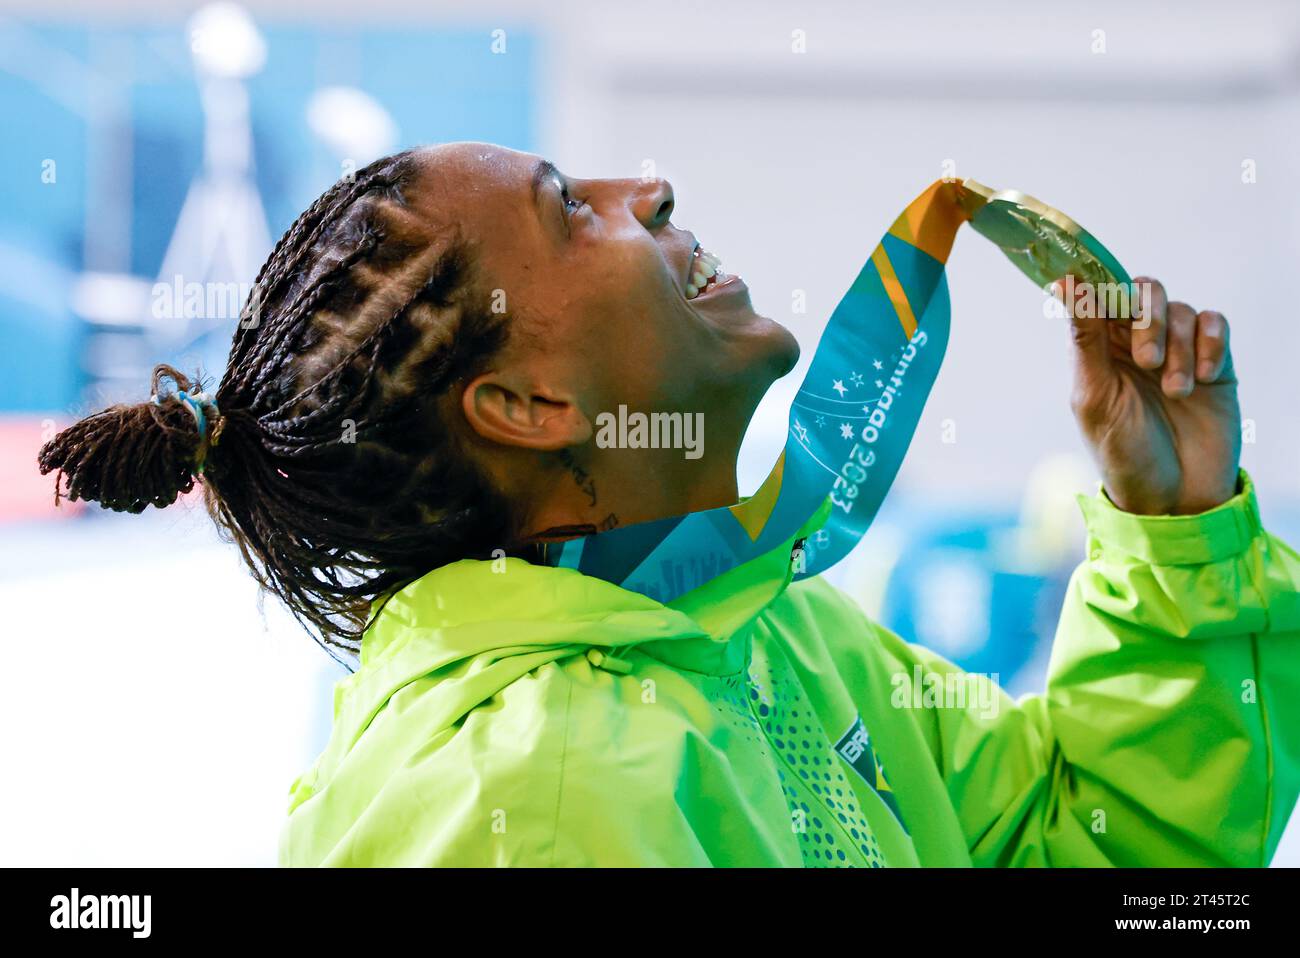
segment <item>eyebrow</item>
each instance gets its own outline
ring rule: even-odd
[[[558,177],[558,171],[553,163],[545,159],[540,159],[533,167],[530,184],[530,190],[533,202],[538,212],[539,219],[543,218],[541,206],[541,192],[543,184],[549,179]]]

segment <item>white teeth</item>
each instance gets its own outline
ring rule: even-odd
[[[686,299],[693,299],[720,273],[721,261],[717,256],[697,246],[693,253],[693,260],[691,280],[686,287]]]

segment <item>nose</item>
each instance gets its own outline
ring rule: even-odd
[[[633,213],[648,231],[655,232],[668,224],[674,208],[674,194],[670,183],[664,178],[649,178],[634,181],[635,191],[632,206]]]

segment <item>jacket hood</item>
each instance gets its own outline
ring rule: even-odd
[[[520,559],[462,560],[434,570],[392,595],[363,638],[358,670],[335,685],[331,739],[313,768],[293,784],[291,810],[323,786],[382,707],[399,689],[424,678],[436,679],[440,718],[447,727],[530,671],[564,657],[586,654],[595,666],[619,670],[618,651],[634,646],[676,668],[713,674],[732,674],[747,666],[749,625],[785,590],[792,578],[791,549],[826,516],[823,509],[781,547],[712,579],[667,605],[609,582],[568,568],[533,565]]]

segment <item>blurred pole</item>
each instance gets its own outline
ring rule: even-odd
[[[245,81],[261,70],[266,58],[266,45],[247,11],[237,4],[222,2],[201,7],[189,21],[190,45],[204,117],[204,158],[202,168],[191,184],[163,260],[156,288],[164,302],[155,302],[153,334],[158,347],[185,353],[179,360],[185,366],[201,365],[206,372],[221,371],[242,301],[271,245],[263,205],[254,179],[251,104]],[[203,304],[195,316],[189,304],[195,289]],[[238,296],[229,296],[229,289],[239,289]]]
[[[126,93],[132,79],[122,74],[131,69],[134,42],[129,37],[92,30],[89,34],[89,70],[86,74],[86,193],[83,250],[83,269],[88,272],[125,274],[131,271],[133,180],[133,144],[130,105]]]

